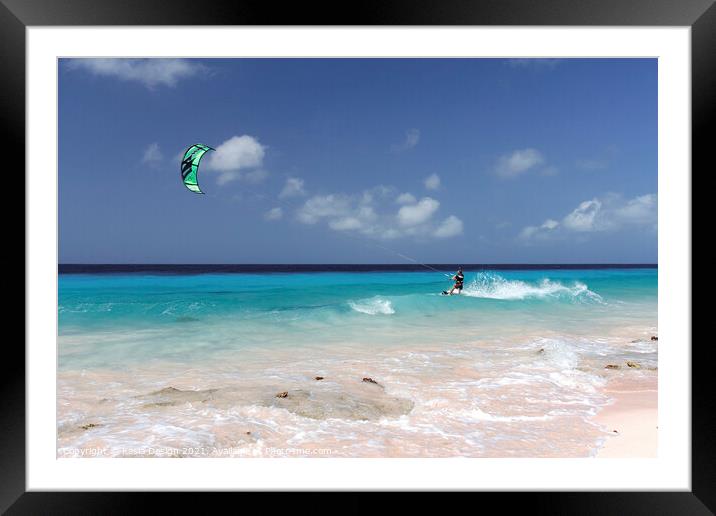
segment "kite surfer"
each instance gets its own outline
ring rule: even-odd
[[[456,282],[449,292],[447,291],[442,292],[445,295],[452,295],[455,290],[457,290],[459,295],[463,288],[464,279],[464,275],[462,269],[462,267],[458,267],[458,269],[455,275],[450,278]]]

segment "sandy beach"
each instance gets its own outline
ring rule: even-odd
[[[183,274],[67,275],[61,281],[58,393],[58,457],[99,456],[255,457],[302,456],[322,449],[330,457],[551,457],[654,456],[656,452],[656,383],[658,359],[655,270],[534,270],[518,271],[473,271],[461,296],[449,298],[437,294],[441,285],[435,273],[399,271],[241,274]]]
[[[594,419],[594,422],[607,428],[614,435],[607,439],[597,454],[597,458],[657,458],[658,436],[658,412],[657,377],[642,379],[640,383],[628,382],[621,380],[610,382],[604,391],[614,399],[614,403],[601,410]]]

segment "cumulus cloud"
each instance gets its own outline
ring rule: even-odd
[[[390,149],[394,152],[400,152],[408,150],[414,148],[418,143],[420,139],[420,130],[413,128],[406,131],[405,138],[400,144],[393,144]]]
[[[283,216],[283,211],[281,207],[274,207],[266,212],[264,216],[265,219],[271,221],[280,220]]]
[[[304,180],[300,178],[294,177],[289,177],[286,181],[284,186],[282,190],[279,194],[279,198],[287,198],[301,196],[306,195],[306,192],[304,188]]]
[[[549,219],[539,226],[527,226],[521,231],[519,238],[523,240],[543,239],[571,234],[586,234],[596,232],[613,232],[628,228],[640,228],[656,230],[658,214],[657,198],[656,194],[647,194],[626,200],[619,194],[610,194],[600,198],[595,198],[581,202],[576,208],[564,216],[560,221]]]
[[[142,163],[147,164],[151,166],[157,166],[164,159],[159,146],[156,142],[151,144],[146,148],[142,158]]]
[[[617,207],[614,212],[614,215],[617,220],[625,223],[643,225],[656,225],[657,219],[657,198],[656,194],[646,194],[630,200],[624,205]]]
[[[320,219],[329,217],[332,218],[344,217],[349,215],[351,211],[351,201],[347,196],[340,194],[331,194],[323,196],[317,195],[307,200],[298,212],[298,220],[306,224],[316,224]]]
[[[360,219],[356,217],[344,217],[329,222],[329,225],[332,229],[341,231],[348,230],[355,230],[363,228],[364,222]]]
[[[440,187],[441,183],[440,177],[434,173],[424,179],[424,185],[426,189],[431,190],[436,190]]]
[[[411,194],[406,192],[401,194],[396,197],[396,203],[401,204],[412,204],[416,202],[417,202],[417,200],[414,195]]]
[[[563,223],[566,228],[575,231],[592,231],[597,229],[596,218],[600,212],[602,204],[597,198],[583,202],[563,219]]]
[[[401,226],[413,226],[421,224],[430,219],[434,213],[438,210],[440,203],[436,200],[429,197],[424,197],[417,203],[413,205],[405,205],[400,208],[397,215],[398,221]]]
[[[451,215],[440,223],[440,224],[433,232],[433,236],[440,238],[446,238],[456,236],[463,233],[463,224],[461,220],[455,216]]]
[[[531,148],[516,150],[510,154],[501,156],[498,160],[494,170],[499,177],[506,178],[513,178],[518,176],[543,163],[544,163],[544,158],[538,150]]]
[[[407,193],[397,197],[403,197],[401,206],[395,212],[395,200],[391,188],[377,187],[355,195],[339,194],[315,195],[305,201],[296,214],[297,220],[305,224],[314,224],[323,223],[329,228],[336,231],[355,232],[372,238],[389,239],[411,236],[423,238],[447,238],[462,233],[463,222],[453,214],[439,223],[433,220],[440,206],[440,202],[427,196],[418,201]]]
[[[268,174],[265,170],[261,169],[266,149],[255,137],[247,135],[233,136],[216,147],[215,151],[211,152],[204,157],[203,171],[209,171],[220,172],[216,183],[223,185],[235,180],[240,179],[250,183],[258,183],[264,180]]]
[[[525,240],[529,239],[536,236],[544,236],[548,234],[553,230],[559,227],[559,222],[552,219],[547,219],[542,225],[538,226],[528,226],[523,229],[520,234],[519,238]]]
[[[209,169],[223,172],[230,171],[234,171],[245,168],[257,167],[261,165],[265,154],[265,147],[259,143],[257,139],[248,135],[232,137],[216,147],[215,151],[210,153],[207,165]]]
[[[207,67],[195,61],[184,59],[166,59],[160,58],[138,59],[110,58],[79,58],[67,60],[67,70],[84,70],[96,76],[113,77],[125,81],[139,82],[149,89],[152,90],[159,86],[175,87],[179,80],[195,76],[202,73],[206,73]]]

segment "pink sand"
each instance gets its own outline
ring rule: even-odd
[[[607,386],[606,393],[616,399],[614,403],[606,407],[594,418],[594,422],[607,428],[612,434],[598,452],[597,457],[602,458],[653,458],[657,457],[658,431],[658,407],[657,382],[655,377],[639,385],[632,385],[621,383],[614,383]]]

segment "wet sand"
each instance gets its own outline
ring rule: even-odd
[[[594,419],[594,422],[607,428],[610,435],[597,453],[597,458],[656,458],[658,446],[658,409],[657,378],[643,379],[640,383],[619,381],[611,382],[604,391],[614,399],[614,403],[601,410]]]

